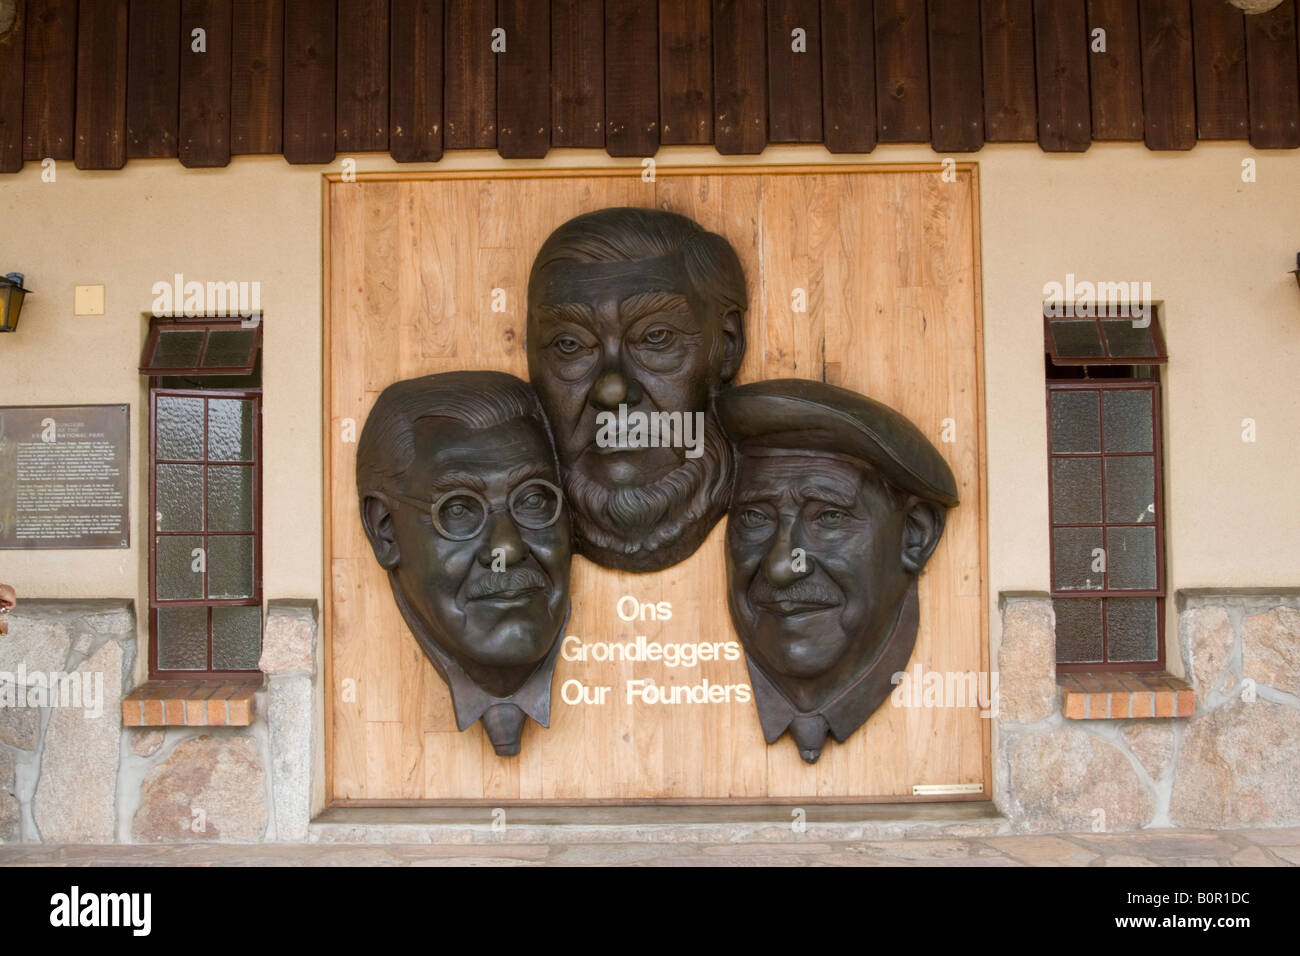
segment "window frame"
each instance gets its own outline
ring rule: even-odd
[[[1101,661],[1067,662],[1056,659],[1056,673],[1164,671],[1166,662],[1165,639],[1166,563],[1165,557],[1162,386],[1158,370],[1139,378],[1072,379],[1046,380],[1049,561],[1049,592],[1052,600],[1101,600]],[[1109,537],[1106,533],[1110,527],[1154,527],[1155,537],[1156,587],[1147,589],[1057,589],[1055,531],[1059,528],[1095,528],[1102,530],[1107,559],[1107,579],[1109,575]],[[1152,457],[1153,463],[1154,501],[1155,513],[1152,523],[1106,521],[1105,498],[1105,460],[1111,457]],[[1148,597],[1156,602],[1156,661],[1111,661],[1108,654],[1106,600]],[[1101,521],[1097,523],[1059,523],[1054,520],[1054,493],[1053,462],[1057,459],[1097,459],[1101,462],[1102,476],[1100,489]],[[1123,452],[1108,454],[1105,449],[1104,395],[1107,391],[1137,390],[1149,392],[1152,398],[1152,452]],[[1096,391],[1099,400],[1098,453],[1054,452],[1052,432],[1052,403],[1055,392]]]
[[[262,390],[258,388],[177,388],[160,386],[156,377],[151,377],[149,388],[149,508],[146,516],[149,545],[149,676],[151,680],[244,680],[261,673],[260,669],[234,670],[212,668],[212,652],[211,609],[215,607],[255,606],[259,608],[261,630],[264,638],[265,612],[263,607],[262,442]],[[192,534],[196,532],[161,532],[157,530],[157,465],[173,463],[170,459],[160,462],[157,456],[157,399],[158,395],[215,399],[240,399],[253,401],[252,430],[252,485],[253,595],[248,598],[220,599],[203,598],[160,601],[157,595],[157,545],[159,536]],[[158,609],[201,607],[208,609],[207,654],[208,670],[160,669],[158,665]],[[205,541],[211,536],[249,536],[247,532],[209,532],[207,507],[208,469],[213,464],[208,458],[206,404],[204,426],[204,459],[202,463],[181,462],[185,464],[201,464],[204,470],[204,527],[200,533]]]
[[[260,315],[249,319],[234,319],[209,316],[185,317],[170,316],[152,318],[141,357],[138,371],[143,375],[153,378],[181,376],[216,377],[225,375],[240,376],[251,374],[261,350],[263,336],[261,319]],[[248,363],[239,365],[206,367],[202,364],[206,356],[212,333],[219,331],[253,331],[253,343],[250,350]],[[149,363],[155,358],[160,337],[164,334],[179,331],[204,332],[204,337],[194,366],[154,366]]]

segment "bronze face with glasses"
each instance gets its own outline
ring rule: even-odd
[[[503,372],[448,372],[395,383],[382,393],[366,421],[358,447],[357,475],[362,521],[378,562],[387,570],[396,603],[417,641],[450,687],[460,730],[481,719],[498,755],[518,754],[525,715],[545,726],[549,723],[550,686],[569,603],[570,530],[553,442],[538,401],[528,384]]]

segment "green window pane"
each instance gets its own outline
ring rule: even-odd
[[[261,608],[257,606],[240,606],[236,607],[216,607],[212,609],[212,661],[214,670],[257,670],[261,649]]]
[[[203,595],[203,573],[193,570],[196,559],[193,553],[195,549],[202,549],[203,537],[196,535],[156,536],[156,592],[159,600],[201,599]]]
[[[1107,391],[1103,397],[1104,411],[1103,415],[1106,447],[1107,452],[1153,452],[1152,392],[1146,390],[1124,389]]]
[[[243,367],[251,364],[251,353],[255,342],[256,332],[252,329],[233,329],[231,330],[214,330],[210,333],[202,364],[203,368]]]
[[[1062,358],[1081,358],[1102,357],[1104,354],[1096,323],[1090,319],[1085,320],[1067,320],[1049,321],[1049,328],[1058,356]]]
[[[203,461],[204,399],[180,396],[157,395],[155,404],[157,443],[157,458],[164,460]]]
[[[254,597],[254,540],[252,536],[232,535],[228,536],[212,536],[208,538],[208,597],[215,599],[228,599]]]
[[[209,520],[208,529],[219,531],[253,531],[253,466],[231,466],[211,466],[208,470],[208,489],[207,496]]]
[[[216,461],[252,461],[253,438],[252,434],[253,404],[251,400],[235,399],[213,399],[209,401],[208,424],[208,450],[210,459]]]
[[[1101,626],[1101,599],[1058,599],[1053,602],[1056,620],[1057,661],[1065,663],[1100,662],[1102,649]]]
[[[1102,545],[1102,530],[1098,528],[1059,528],[1053,530],[1054,566],[1054,587],[1058,590],[1099,590],[1103,588],[1104,578],[1102,571],[1093,569],[1098,564]]]
[[[1107,530],[1109,577],[1109,587],[1113,589],[1153,590],[1157,587],[1155,527],[1112,527]]]
[[[1100,453],[1100,416],[1097,392],[1056,390],[1051,393],[1051,440],[1053,453]]]
[[[201,330],[177,330],[173,331],[163,330],[159,334],[155,351],[149,367],[154,368],[190,368],[195,366],[198,361],[205,333]]]
[[[1156,598],[1123,598],[1106,600],[1107,646],[1107,659],[1112,662],[1154,661],[1158,659],[1158,622]]]
[[[179,670],[207,670],[207,619],[208,609],[204,607],[187,607],[183,608],[161,608],[157,609],[158,669]]]
[[[1151,456],[1106,458],[1106,509],[1107,521],[1133,523],[1154,521],[1154,461]]]
[[[203,465],[173,465],[161,464],[156,467],[156,531],[201,531],[204,526],[203,496]]]
[[[1101,522],[1101,478],[1100,459],[1093,458],[1077,459],[1054,458],[1051,463],[1052,475],[1052,519],[1054,523],[1062,524]]]

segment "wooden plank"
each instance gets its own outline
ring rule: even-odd
[[[1034,12],[1036,62],[1036,81],[1038,97],[1038,142],[1045,151],[1085,151],[1091,143],[1091,127],[1088,80],[1088,39],[1086,15],[1083,0],[1035,0]]]
[[[712,142],[713,120],[712,36],[710,6],[697,0],[659,0],[659,40],[661,139],[664,144],[706,144]]]
[[[25,161],[53,158],[57,160],[74,158],[75,103],[77,70],[77,0],[27,0],[23,100],[23,157]]]
[[[768,124],[766,82],[766,56],[762,0],[713,0],[713,64],[715,113],[714,146],[720,154],[748,154],[761,152],[768,142]]]
[[[1088,25],[1090,37],[1090,73],[1092,136],[1094,140],[1142,140],[1144,135],[1142,103],[1141,48],[1137,0],[1088,0]],[[1104,30],[1104,50],[1097,49],[1100,40],[1094,35],[1097,29]]]
[[[507,49],[498,57],[498,151],[505,158],[538,158],[546,155],[550,142],[551,77],[550,73],[551,29],[549,4],[535,0],[500,0],[500,24],[505,30]]]
[[[26,0],[17,0],[12,6],[13,16],[7,23],[0,20],[0,69],[0,173],[18,172],[23,165],[23,81],[24,77]]]
[[[981,13],[985,123],[985,137],[990,142],[1033,142],[1037,137],[1037,123],[1033,13],[1032,0],[982,0]]]
[[[1196,141],[1195,95],[1192,50],[1190,0],[1140,0],[1145,141],[1149,149],[1192,149]]]
[[[497,26],[495,0],[445,0],[446,19],[444,39],[444,144],[446,148],[495,148],[497,143],[497,120],[496,115],[497,59],[492,50],[492,31]]]
[[[126,162],[126,85],[128,18],[127,0],[102,0],[96,3],[84,3],[79,6],[77,22],[77,79],[75,164],[81,169],[120,169]]]
[[[389,0],[338,0],[338,52],[335,144],[338,151],[346,152],[387,150],[389,145]]]
[[[980,149],[984,142],[980,9],[979,0],[929,0],[928,17],[932,142],[937,152],[968,152]]]
[[[1249,130],[1244,25],[1244,13],[1220,0],[1192,0],[1192,11],[1198,138],[1203,139],[1247,139]]]
[[[1300,71],[1297,66],[1296,8],[1291,0],[1284,1],[1269,12],[1245,17],[1250,135],[1250,143],[1257,148],[1292,148],[1300,146]]]
[[[231,156],[230,123],[232,26],[232,0],[182,0],[181,31],[178,155],[182,164],[188,167],[219,167],[228,165]],[[197,30],[205,31],[202,37],[194,37]]]
[[[391,156],[398,162],[433,162],[441,158],[443,149],[442,69],[443,47],[443,0],[392,0],[390,10],[391,25],[389,135]]]
[[[659,83],[657,8],[654,0],[605,0],[605,147],[610,156],[651,157],[657,150],[660,142],[658,93]]]
[[[925,142],[930,140],[931,131],[928,47],[925,0],[876,0],[874,7],[877,112],[879,141],[884,142]]]
[[[769,140],[773,142],[822,142],[822,134],[820,10],[818,0],[767,0],[767,23]]]
[[[551,70],[552,76],[551,145],[557,147],[604,148],[604,16],[602,0],[551,0]]]
[[[285,52],[284,56],[283,111],[284,120],[283,149],[286,160],[293,164],[328,163],[335,157],[336,3],[332,0],[285,0],[284,17]]]
[[[874,33],[872,5],[854,0],[821,0],[822,43],[822,103],[824,143],[829,152],[870,152],[876,145],[876,111],[874,45],[863,40]]]
[[[180,43],[180,0],[132,0],[129,6],[127,99],[127,158],[175,157],[177,153]]]
[[[231,151],[237,154],[281,153],[283,139],[284,12],[283,0],[234,0],[232,36],[231,91]]]

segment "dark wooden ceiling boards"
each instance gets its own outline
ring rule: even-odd
[[[653,155],[661,145],[703,144],[725,154],[758,154],[770,143],[822,143],[835,153],[869,153],[878,142],[930,143],[938,154],[973,152],[988,142],[1037,142],[1044,151],[1082,151],[1101,140],[1143,141],[1152,150],[1185,150],[1201,139],[1247,140],[1255,148],[1300,148],[1300,0],[1286,0],[1267,14],[1248,16],[1220,0],[5,0],[0,20],[0,173],[49,157],[74,160],[80,168],[114,169],[135,158],[175,157],[188,166],[224,166],[234,154],[282,153],[290,163],[323,164],[356,152],[389,151],[398,162],[432,162],[449,149],[493,148],[506,158],[537,158],[558,147],[598,148],[623,158]]]

